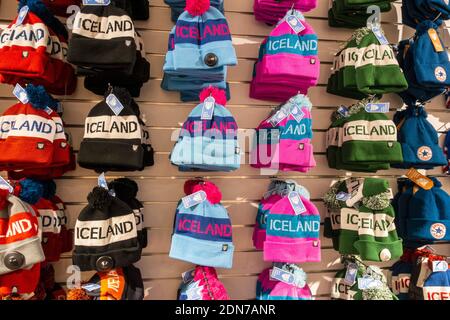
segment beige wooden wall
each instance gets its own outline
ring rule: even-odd
[[[136,179],[140,189],[138,198],[145,203],[145,224],[149,229],[149,244],[138,264],[143,275],[146,289],[146,299],[175,299],[181,273],[189,269],[191,264],[168,258],[172,225],[177,201],[183,196],[183,184],[186,179],[196,177],[195,173],[180,173],[169,161],[168,157],[173,145],[170,138],[173,131],[180,127],[195,104],[179,102],[179,94],[166,92],[160,89],[162,70],[167,44],[168,33],[172,26],[169,9],[162,0],[151,0],[150,20],[135,23],[144,38],[148,58],[151,63],[151,80],[145,84],[138,99],[141,110],[146,116],[153,146],[156,152],[155,165],[141,172],[107,174],[107,178],[126,176]],[[244,163],[241,169],[231,173],[208,173],[206,177],[218,185],[223,193],[223,203],[228,209],[233,225],[233,238],[236,248],[232,270],[218,269],[219,275],[232,299],[254,299],[256,279],[259,273],[271,264],[263,262],[262,253],[254,250],[251,239],[258,201],[266,190],[271,177],[259,175],[259,171]],[[309,94],[314,106],[313,111],[314,147],[317,167],[306,174],[298,173],[281,173],[279,177],[295,179],[308,189],[323,218],[325,211],[321,198],[333,180],[350,174],[328,168],[325,156],[325,132],[330,122],[330,115],[339,104],[350,105],[352,100],[326,94],[326,86],[333,56],[341,42],[347,40],[352,30],[328,28],[327,20],[328,0],[319,0],[319,7],[306,14],[307,20],[319,35],[319,53],[322,65],[319,86],[310,89]],[[253,129],[269,112],[275,103],[250,99],[248,95],[253,64],[256,59],[260,41],[271,31],[271,27],[255,21],[252,12],[253,0],[225,0],[226,15],[233,35],[233,41],[238,57],[238,66],[230,68],[228,78],[231,88],[231,99],[228,106],[241,129]],[[73,228],[78,214],[86,202],[86,196],[97,182],[94,171],[78,168],[57,181],[57,192],[67,204],[70,224]],[[306,263],[301,265],[308,274],[308,282],[316,299],[326,299],[330,292],[330,283],[335,272],[341,268],[338,253],[333,250],[330,241],[322,237],[322,263]],[[87,113],[101,98],[84,89],[81,79],[78,88],[72,96],[63,97],[64,119],[73,138],[75,150],[78,150],[82,137],[84,120]],[[393,10],[383,15],[384,28],[390,42],[398,42],[397,13]],[[444,122],[450,122],[450,112],[445,109],[443,96],[433,100],[427,107],[428,112],[438,117]],[[0,24],[7,24],[15,15],[16,0],[2,0],[0,7]],[[17,102],[12,93],[12,86],[0,85],[0,112]],[[68,253],[55,265],[57,272],[57,281],[64,282],[68,276],[66,269],[72,262]],[[403,174],[403,170],[380,171],[378,175],[387,178],[395,190],[397,177]],[[442,176],[440,167],[431,173],[440,176],[446,190],[450,192],[450,178]],[[402,104],[395,95],[386,95],[385,100],[390,101],[392,110]],[[450,254],[450,244],[436,245],[441,253]],[[412,30],[407,28],[403,31],[405,36],[412,34]],[[386,269],[390,264],[378,264]],[[83,277],[88,278],[91,273],[84,273]],[[365,175],[354,173],[354,177]]]

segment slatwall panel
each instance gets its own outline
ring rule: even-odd
[[[170,141],[193,107],[193,103],[180,103],[178,93],[169,93],[160,89],[162,70],[167,44],[168,33],[172,26],[169,8],[160,0],[151,0],[150,20],[135,23],[144,39],[147,57],[151,63],[151,80],[145,84],[137,101],[146,118],[155,152],[156,165],[141,172],[107,174],[107,179],[122,176],[131,177],[137,181],[140,189],[138,197],[145,205],[145,224],[148,228],[149,246],[144,250],[142,259],[138,264],[145,281],[146,299],[175,299],[181,273],[189,269],[193,265],[168,258],[172,223],[177,202],[183,195],[183,184],[186,179],[197,177],[195,173],[181,173],[170,163],[168,158],[174,142]],[[263,262],[262,253],[254,250],[251,239],[258,201],[266,190],[271,177],[259,175],[259,171],[245,164],[239,170],[229,173],[209,173],[205,176],[218,185],[223,194],[223,203],[228,209],[233,225],[233,238],[236,248],[232,269],[219,269],[218,273],[233,299],[254,299],[257,275],[270,264]],[[361,173],[351,173],[328,168],[325,156],[325,132],[330,122],[330,115],[338,104],[352,104],[352,100],[327,94],[326,87],[333,56],[341,43],[350,37],[352,30],[328,28],[327,20],[328,0],[319,0],[318,8],[304,15],[319,35],[319,54],[321,61],[321,74],[318,86],[310,89],[309,95],[313,103],[313,142],[317,167],[307,173],[280,173],[278,177],[294,179],[309,189],[314,202],[321,212],[322,220],[325,215],[325,209],[321,199],[333,180],[347,176],[368,176]],[[255,21],[252,12],[253,0],[225,0],[226,15],[233,35],[233,41],[238,57],[238,66],[230,68],[228,77],[232,97],[227,106],[235,117],[242,133],[255,127],[268,114],[275,104],[270,102],[251,99],[248,95],[253,64],[256,59],[260,42],[271,31],[270,27]],[[58,193],[67,204],[70,227],[74,226],[78,214],[86,202],[86,196],[96,183],[97,176],[93,171],[78,168],[57,181]],[[338,253],[332,249],[331,241],[322,237],[322,263],[306,263],[301,265],[308,274],[308,282],[316,299],[325,299],[329,296],[332,278],[337,270],[341,269]],[[73,137],[75,151],[82,140],[84,118],[91,109],[101,98],[84,89],[80,78],[78,89],[72,96],[60,97],[64,103],[64,119]],[[397,11],[382,14],[383,27],[390,42],[397,42],[401,30],[405,37],[412,35],[413,31],[398,24]],[[445,109],[443,96],[433,100],[426,108],[443,122],[450,122],[450,112]],[[8,23],[15,16],[16,0],[2,0],[0,7],[0,25]],[[0,85],[0,112],[15,103],[11,86]],[[64,283],[69,275],[65,270],[71,263],[70,254],[65,254],[59,263],[55,264],[57,281]],[[397,177],[403,174],[403,170],[378,171],[377,175],[388,179],[395,191]],[[440,176],[446,190],[450,193],[450,182],[438,168],[428,173]],[[394,108],[401,105],[399,97],[386,94],[385,98]],[[441,253],[450,255],[450,247],[447,243],[435,246]],[[245,137],[240,144],[248,150],[250,139]],[[386,270],[390,263],[376,263]],[[82,277],[86,279],[93,273],[85,272]],[[446,32],[443,36],[447,44],[448,37]]]

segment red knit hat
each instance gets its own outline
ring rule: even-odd
[[[37,210],[42,222],[42,247],[44,251],[45,257],[46,262],[55,262],[59,260],[61,252],[61,239],[60,235],[61,229],[57,213],[58,208],[54,204],[54,203],[47,199],[41,198],[33,207]]]
[[[73,13],[67,13],[67,8],[72,5],[80,6],[82,1],[78,0],[42,0],[45,5],[56,15],[61,16],[67,16]]]
[[[60,244],[60,252],[63,253],[72,251],[73,247],[73,240],[74,238],[72,229],[69,229],[68,222],[68,218],[66,212],[66,207],[63,201],[55,194],[51,199],[51,200],[57,208],[58,211],[57,214],[61,221]]]
[[[13,294],[26,295],[34,292],[38,286],[40,275],[40,263],[37,263],[29,269],[22,269],[0,276],[0,297],[4,297]]]

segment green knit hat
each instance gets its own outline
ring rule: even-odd
[[[353,300],[398,300],[398,297],[389,289],[386,278],[382,271],[379,267],[375,266],[368,266],[363,276],[365,275],[369,275],[373,278],[381,281],[382,284],[381,287],[374,289],[370,289],[358,290],[353,296]],[[352,288],[358,286],[356,282]]]

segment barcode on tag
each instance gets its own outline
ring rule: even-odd
[[[182,198],[182,201],[185,208],[189,208],[202,202],[206,200],[207,196],[205,192],[202,190],[196,192]]]

